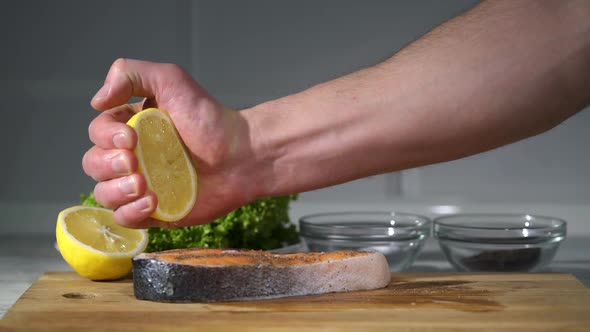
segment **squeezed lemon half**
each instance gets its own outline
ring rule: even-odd
[[[56,232],[56,239],[61,254],[65,261],[80,275],[92,280],[110,280],[122,278],[130,273],[132,269],[132,257],[144,251],[148,241],[147,230],[129,229],[118,225],[114,222],[112,210],[103,208],[84,206],[74,206],[60,212],[57,219]]]
[[[170,222],[179,220],[186,216],[192,209],[195,203],[197,195],[197,174],[185,146],[177,132],[175,126],[167,113],[158,109],[150,108],[137,113],[126,123],[136,131],[138,138],[138,142],[134,152],[138,160],[138,172],[145,176],[148,188],[157,194],[158,203],[152,217],[159,220]]]

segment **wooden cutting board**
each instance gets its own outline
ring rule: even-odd
[[[46,273],[29,288],[0,322],[0,330],[85,331],[121,330],[128,331],[259,331],[300,331],[305,330],[338,331],[462,331],[466,330],[493,331],[590,331],[590,290],[569,274],[503,274],[395,273],[388,287],[382,290],[329,294],[247,302],[203,304],[169,304],[135,300],[131,280],[112,282],[93,282],[67,272],[61,273]]]

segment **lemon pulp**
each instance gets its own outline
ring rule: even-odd
[[[113,254],[124,254],[135,250],[136,244],[142,240],[143,235],[135,230],[122,227],[115,223],[112,217],[112,212],[95,209],[80,209],[67,214],[64,218],[66,228],[69,234],[82,243],[96,250]]]
[[[149,189],[156,193],[158,204],[152,217],[164,221],[178,221],[187,215],[193,207],[196,199],[197,186],[196,181],[197,175],[191,160],[181,139],[178,134],[172,121],[166,113],[157,109],[151,108],[142,111],[133,116],[127,123],[137,132],[138,141],[135,153],[138,159],[138,171],[144,175]]]

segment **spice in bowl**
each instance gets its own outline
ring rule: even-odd
[[[537,216],[526,214],[458,214],[441,217],[434,220],[434,235],[439,241],[439,245],[452,265],[459,271],[489,271],[510,272],[537,271],[548,265],[555,255],[561,242],[566,238],[566,222],[560,219],[552,217]]]

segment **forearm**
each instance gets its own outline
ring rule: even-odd
[[[586,1],[570,2],[494,1],[483,3],[464,15],[442,25],[383,63],[317,86],[303,92],[259,105],[242,113],[250,126],[251,148],[265,180],[260,195],[271,195],[305,191],[370,175],[455,159],[494,148],[548,130],[579,110],[590,101],[590,28],[587,21],[590,9]]]

